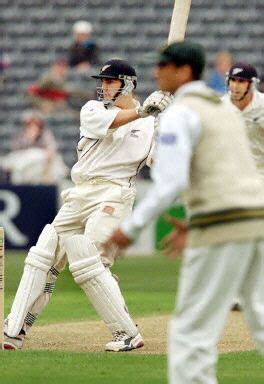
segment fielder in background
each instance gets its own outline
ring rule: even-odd
[[[240,112],[246,124],[247,133],[250,140],[251,148],[258,169],[264,178],[264,94],[255,89],[259,81],[257,71],[254,66],[247,63],[242,63],[238,62],[233,65],[228,72],[227,79],[228,93],[224,96],[224,100],[231,104],[237,112]]]
[[[257,167],[263,178],[264,176],[264,94],[256,90],[256,86],[259,82],[257,71],[255,67],[250,64],[242,62],[237,62],[229,69],[226,80],[228,92],[224,97],[225,101],[233,106],[236,111],[241,114],[244,119],[248,136],[250,140],[251,150]],[[235,310],[242,310],[241,301],[238,298],[231,309]]]
[[[137,78],[135,70],[124,60],[110,60],[103,66],[99,75],[94,77],[102,81],[98,90],[98,100],[88,101],[82,109],[80,116],[80,139],[77,147],[78,161],[73,167],[71,176],[75,186],[62,193],[64,203],[53,222],[45,226],[36,245],[30,249],[25,261],[25,268],[10,312],[5,323],[5,348],[10,349],[21,348],[28,331],[49,300],[59,273],[63,270],[68,258],[70,270],[76,283],[80,285],[113,336],[113,340],[106,345],[105,349],[109,351],[125,351],[143,346],[143,340],[127,309],[118,284],[108,268],[112,266],[115,257],[114,249],[102,255],[102,244],[119,224],[131,211],[135,196],[135,178],[141,167],[146,163],[150,164],[154,133],[154,119],[151,113],[156,114],[165,109],[171,100],[171,96],[160,92],[152,93],[142,106],[133,98],[132,91],[136,88]]]
[[[235,296],[240,292],[246,317],[258,347],[264,354],[264,327],[263,323],[264,311],[264,206],[263,183],[257,170],[251,153],[243,119],[200,80],[205,64],[205,53],[200,45],[186,41],[172,44],[160,52],[156,70],[156,75],[159,88],[164,91],[175,92],[175,100],[164,113],[160,120],[160,133],[152,171],[153,184],[145,198],[135,209],[131,217],[124,221],[105,244],[106,249],[115,245],[124,248],[135,238],[138,233],[150,220],[159,215],[173,203],[176,197],[182,194],[187,206],[189,232],[180,277],[176,309],[170,325],[169,338],[169,383],[174,384],[217,384],[215,369],[217,358],[217,344],[223,331],[226,320]]]

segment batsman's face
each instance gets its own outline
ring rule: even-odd
[[[249,82],[245,80],[237,79],[232,79],[232,77],[229,81],[229,88],[231,95],[231,100],[237,101],[241,99],[245,94],[246,93],[249,86]]]
[[[116,79],[102,79],[102,85],[103,99],[106,100],[112,100],[118,91],[120,90],[121,86],[122,85],[120,80]]]

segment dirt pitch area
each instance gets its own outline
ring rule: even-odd
[[[78,352],[101,352],[104,348],[105,343],[109,341],[110,337],[108,331],[102,321],[81,321],[83,322],[66,323],[62,323],[45,326],[34,326],[26,341],[25,349],[44,350],[52,350]],[[136,320],[140,327],[141,332],[145,340],[145,344],[144,348],[137,350],[137,353],[144,354],[161,354],[166,352],[167,325],[169,320],[169,316],[158,316],[156,317],[147,317],[137,318]],[[237,312],[231,312],[228,319],[224,334],[219,344],[219,349],[220,353],[251,350],[256,348],[250,337],[250,333],[241,313]]]

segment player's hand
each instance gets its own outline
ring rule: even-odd
[[[185,221],[176,219],[177,218],[167,215],[166,214],[165,220],[175,228],[166,236],[162,240],[160,244],[164,250],[163,252],[165,256],[171,259],[175,259],[181,255],[186,246],[188,233],[188,227]]]
[[[173,98],[173,96],[168,92],[159,91],[155,91],[144,101],[143,105],[138,108],[137,111],[140,117],[146,117],[150,115],[156,116],[167,108],[168,105],[172,102]]]
[[[127,237],[122,231],[122,230],[118,228],[119,229],[115,230],[111,236],[103,245],[104,250],[107,251],[114,249],[118,249],[121,250],[126,248],[131,244],[132,240]]]

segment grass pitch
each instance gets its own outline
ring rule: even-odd
[[[97,353],[74,353],[52,352],[19,351],[17,352],[0,352],[1,368],[1,383],[6,384],[13,384],[17,382],[21,384],[30,384],[34,383],[43,384],[50,382],[57,384],[122,384],[126,383],[133,384],[163,384],[167,383],[166,372],[166,355],[138,355],[134,352],[130,353],[117,354]],[[263,372],[264,368],[263,361],[256,352],[244,352],[237,354],[226,354],[220,356],[218,375],[219,384],[263,384]]]
[[[133,384],[162,384],[167,382],[166,354],[148,355],[135,352],[113,354],[104,352],[98,353],[76,353],[57,351],[23,351],[0,351],[1,370],[0,383],[5,384],[20,382],[20,384],[43,383],[52,382],[56,384],[80,384],[84,383],[95,384],[117,384],[127,382]],[[120,285],[131,313],[133,317],[163,315],[171,313],[174,307],[175,294],[180,265],[156,255],[152,257],[130,257],[119,261],[113,270],[120,278]],[[56,289],[50,304],[37,323],[44,325],[56,323],[72,322],[85,320],[98,319],[97,315],[78,286],[73,281],[69,272],[65,271],[59,279]],[[264,384],[264,362],[255,351],[220,355],[218,374],[219,384]],[[16,254],[8,253],[6,263],[6,314],[9,310],[22,272],[25,254]]]
[[[153,256],[141,257],[127,257],[117,262],[113,270],[120,280],[119,283],[130,311],[133,316],[139,316],[171,313],[174,306],[179,269],[179,262],[171,262],[157,255]],[[82,290],[77,286],[67,268],[59,277],[50,303],[37,323],[44,324],[59,322],[98,319],[97,315],[93,308],[88,301]],[[6,263],[6,279],[5,290],[6,303],[5,313],[9,312],[23,269],[25,254],[8,253]]]

